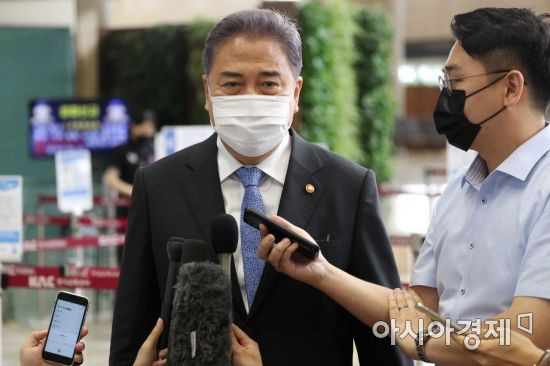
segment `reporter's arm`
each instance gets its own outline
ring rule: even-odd
[[[120,178],[121,174],[119,168],[113,166],[109,166],[105,172],[105,181],[111,188],[124,195],[130,197],[132,193],[133,186],[124,181]]]
[[[537,346],[542,349],[550,347],[548,333],[550,330],[549,318],[550,308],[550,300],[522,297],[516,297],[509,309],[495,316],[490,320],[510,319],[511,329],[524,335],[526,339],[531,341],[515,345],[513,339],[510,346],[491,344],[491,346],[480,347],[480,351],[486,350],[486,354],[494,356],[486,358],[494,360],[499,353],[507,355],[506,360],[511,365],[532,365],[536,363],[540,357],[541,353]],[[445,337],[431,340],[426,344],[426,354],[431,361],[444,365],[464,365],[464,358],[470,351],[466,349],[462,343],[452,342],[450,346],[445,344]],[[517,314],[533,313],[533,334],[529,334],[522,331],[517,328]],[[500,360],[499,364],[503,365],[505,360]],[[484,341],[481,335],[482,343],[482,346]],[[474,365],[477,363],[470,363]]]
[[[364,323],[371,326],[378,320],[388,321],[388,295],[391,290],[375,284],[369,283],[352,276],[329,263],[320,253],[317,259],[312,261],[306,260],[296,260],[291,259],[298,247],[297,243],[291,244],[287,238],[275,245],[273,235],[267,233],[263,227],[262,232],[263,237],[258,248],[258,255],[263,259],[268,261],[276,270],[316,288],[323,292]],[[307,232],[291,224],[276,215],[273,219],[282,226],[303,236],[313,241]]]
[[[361,280],[330,264],[320,253],[316,260],[295,260],[293,256],[299,245],[286,239],[275,245],[274,236],[268,233],[263,226],[261,230],[262,239],[258,248],[258,254],[262,259],[266,260],[278,271],[318,289],[327,295],[364,323],[371,326],[378,321],[389,322],[388,297],[392,290],[385,287]],[[310,240],[314,241],[306,231],[293,225],[279,216],[274,216],[273,220],[282,226]],[[435,289],[421,289],[419,295],[423,302],[434,305],[437,301],[437,293]],[[297,252],[296,256],[300,256]]]

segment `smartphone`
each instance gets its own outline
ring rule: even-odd
[[[416,305],[416,309],[420,311],[429,316],[432,320],[439,321],[444,327],[446,324],[447,319],[445,319],[439,314],[423,305],[420,301]],[[450,321],[450,325],[453,329],[458,330],[462,329],[462,327],[461,327],[456,324]]]
[[[243,220],[249,225],[258,229],[260,224],[265,225],[268,230],[275,238],[275,242],[279,242],[285,238],[287,238],[293,242],[297,242],[299,246],[297,251],[306,257],[313,260],[317,258],[320,249],[317,244],[294,233],[284,228],[266,216],[249,208],[246,208],[244,214]]]
[[[58,293],[55,303],[42,356],[44,360],[61,365],[72,365],[75,352],[75,347],[80,337],[81,329],[84,323],[88,307],[88,298],[67,292],[62,291]]]

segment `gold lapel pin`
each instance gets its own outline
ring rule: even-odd
[[[314,193],[315,189],[314,185],[310,184],[307,184],[305,187],[305,191],[309,194],[310,194]]]

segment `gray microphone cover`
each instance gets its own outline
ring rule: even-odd
[[[222,270],[220,266],[209,262],[201,262],[199,263],[189,263],[181,265],[175,290],[169,345],[168,365],[179,366],[226,366],[231,365],[231,348],[230,329],[232,321],[230,285],[229,280]]]

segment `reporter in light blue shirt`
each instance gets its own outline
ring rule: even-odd
[[[550,15],[537,15],[528,9],[508,8],[484,8],[454,16],[451,26],[456,41],[446,61],[440,83],[441,91],[434,113],[435,127],[452,145],[464,150],[475,149],[479,154],[472,164],[451,181],[438,203],[422,249],[412,274],[409,292],[389,289],[359,280],[335,268],[320,255],[315,261],[302,263],[291,258],[297,246],[286,239],[273,246],[274,238],[265,231],[257,253],[277,270],[293,278],[307,283],[325,293],[364,323],[375,328],[382,322],[393,320],[402,333],[395,339],[400,347],[409,357],[444,365],[477,365],[472,353],[461,344],[450,343],[446,337],[431,337],[419,323],[420,319],[427,320],[414,308],[417,301],[453,320],[497,320],[497,326],[509,319],[511,328],[517,330],[530,325],[526,322],[517,323],[518,316],[526,313],[532,320],[531,331],[523,334],[540,349],[550,349],[550,199],[550,127],[545,120],[545,113],[550,102]],[[535,364],[540,355],[530,355],[521,348],[502,347],[502,360],[521,359],[527,365]],[[279,223],[309,238],[307,233],[277,217]],[[499,362],[498,366],[516,363]],[[488,333],[480,331],[482,339]]]
[[[508,309],[516,297],[550,298],[550,128],[546,127],[521,145],[495,169],[489,175],[485,161],[478,155],[468,169],[461,172],[451,182],[438,203],[420,255],[415,265],[411,279],[411,285],[436,288],[439,295],[439,311],[447,318],[457,321],[489,318]]]
[[[479,154],[470,166],[452,180],[437,205],[423,246],[410,280],[411,288],[426,304],[454,321],[463,320],[510,319],[512,329],[516,329],[519,314],[532,314],[532,325],[526,317],[519,325],[532,328],[526,335],[541,349],[550,348],[550,194],[550,128],[545,120],[545,113],[550,101],[550,30],[547,15],[537,15],[526,9],[485,8],[455,16],[450,28],[457,40],[450,53],[440,78],[441,93],[433,116],[438,132],[445,135],[449,143],[463,150],[475,149]],[[445,347],[445,339],[432,339],[425,344],[420,356],[442,364],[464,364],[463,354],[455,347]]]

